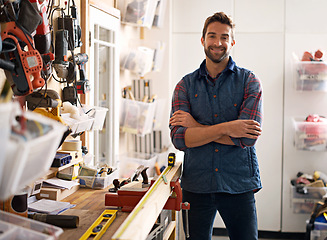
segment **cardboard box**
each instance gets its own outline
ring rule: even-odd
[[[36,196],[38,200],[43,198],[52,200],[59,201],[67,197],[72,194],[78,190],[80,186],[78,185],[76,186],[75,186],[70,189],[62,189],[52,188],[42,187],[40,193],[36,195]]]

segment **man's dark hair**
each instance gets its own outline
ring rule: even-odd
[[[207,18],[204,25],[202,35],[203,39],[205,39],[205,35],[207,31],[208,25],[213,22],[219,22],[223,24],[226,24],[230,26],[232,31],[231,38],[232,36],[232,40],[234,40],[234,33],[235,25],[233,22],[232,18],[224,13],[225,12],[218,12],[213,15]]]

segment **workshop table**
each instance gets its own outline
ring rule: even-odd
[[[101,190],[97,190],[86,188],[81,188],[77,191],[71,195],[61,201],[69,202],[76,205],[74,208],[65,211],[61,215],[74,215],[79,216],[79,228],[67,228],[63,229],[64,233],[60,236],[59,240],[75,240],[80,238],[88,229],[93,223],[101,214],[104,210],[109,209],[114,209],[105,206],[105,195],[108,191],[109,187]],[[116,218],[113,222],[109,227],[102,237],[104,239],[110,239],[129,214],[130,213],[119,211],[118,210]]]

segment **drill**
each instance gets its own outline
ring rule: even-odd
[[[85,93],[90,91],[90,87],[89,82],[86,78],[85,75],[85,65],[88,60],[88,55],[85,53],[79,53],[74,56],[75,63],[78,65],[79,70],[80,80],[76,82],[77,93],[80,94],[85,94]]]

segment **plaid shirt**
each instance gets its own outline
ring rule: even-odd
[[[190,113],[197,122],[204,125],[212,125],[239,119],[253,119],[260,123],[262,122],[262,91],[259,79],[249,70],[237,66],[230,56],[229,62],[226,68],[216,79],[212,79],[206,71],[205,59],[199,69],[185,76],[177,85],[173,94],[171,115],[178,110],[182,110]],[[182,179],[183,188],[188,191],[202,193],[217,192],[240,193],[261,188],[261,184],[257,159],[254,147],[256,140],[247,138],[231,138],[235,145],[234,146],[221,144],[214,142],[209,143],[199,147],[189,148],[185,145],[185,127],[170,125],[171,135],[172,142],[176,148],[185,152]]]

